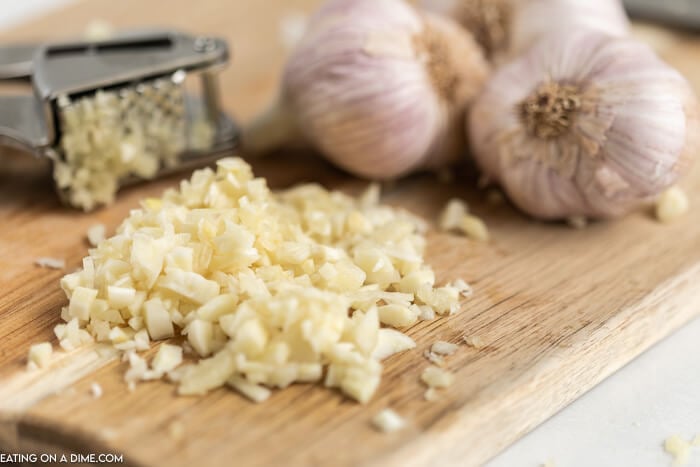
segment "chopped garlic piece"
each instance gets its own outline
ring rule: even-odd
[[[257,356],[263,353],[268,341],[268,334],[266,329],[258,319],[249,319],[239,326],[234,334],[234,348],[243,354],[249,357]],[[308,340],[312,336],[306,336]]]
[[[359,199],[359,202],[362,207],[370,207],[378,205],[381,197],[381,188],[380,184],[376,183],[371,183],[361,195]]]
[[[93,341],[92,337],[86,330],[79,327],[79,319],[74,317],[69,320],[65,325],[57,325],[54,329],[54,333],[59,340],[59,344],[65,351],[71,351],[82,345]]]
[[[684,439],[678,435],[673,435],[665,440],[664,445],[665,450],[674,457],[674,465],[679,466],[687,464],[690,458],[691,443]]]
[[[460,291],[456,288],[452,286],[445,286],[434,289],[430,292],[427,297],[422,297],[426,303],[432,307],[438,314],[455,314],[459,309],[459,299]]]
[[[178,393],[182,395],[200,395],[205,394],[210,390],[224,385],[233,375],[236,368],[234,358],[228,350],[224,350],[209,358],[200,360],[197,364],[184,367],[182,377],[178,389]]]
[[[398,291],[404,293],[417,294],[421,287],[426,286],[433,287],[435,283],[435,275],[433,271],[429,270],[417,270],[419,271],[414,271],[407,274],[398,282]]]
[[[143,312],[147,329],[151,339],[158,340],[168,338],[174,336],[174,330],[170,315],[161,300],[157,299],[153,299],[144,303],[144,308]]]
[[[378,307],[379,320],[383,323],[395,327],[404,327],[412,325],[416,323],[418,319],[418,313],[409,307],[407,307],[400,305],[393,304],[391,305],[385,305]]]
[[[463,297],[469,297],[473,294],[473,290],[469,284],[462,279],[457,279],[450,285],[455,288],[456,288]]]
[[[384,409],[377,414],[372,420],[374,427],[380,431],[386,433],[390,433],[398,431],[402,429],[407,425],[404,419],[394,411],[390,409]]]
[[[36,265],[44,268],[55,269],[65,269],[66,265],[65,260],[56,258],[48,257],[40,257],[35,260]]]
[[[127,383],[129,390],[134,390],[136,381],[138,381],[146,379],[148,372],[148,366],[145,360],[134,352],[130,350],[125,356],[129,364],[129,368],[123,377]]]
[[[672,222],[687,213],[689,209],[689,201],[687,196],[683,190],[679,187],[675,186],[661,194],[656,203],[656,216],[658,220],[664,223]]]
[[[466,336],[462,338],[467,345],[476,349],[480,349],[486,347],[486,345],[483,340],[480,336]]]
[[[136,299],[136,290],[130,287],[125,287],[111,286],[111,285],[107,287],[107,300],[109,305],[117,309],[125,308],[132,304]]]
[[[489,240],[489,233],[485,223],[479,218],[473,215],[467,214],[462,217],[459,223],[458,229],[474,240],[482,241],[484,242]]]
[[[421,379],[429,388],[445,388],[450,386],[454,381],[454,374],[436,366],[430,366],[425,369],[421,375]]]
[[[87,25],[84,31],[83,36],[86,40],[94,41],[98,41],[107,39],[111,38],[114,34],[114,30],[113,26],[109,23],[103,20],[99,19],[92,19]]]
[[[252,401],[258,403],[264,402],[266,400],[270,397],[271,391],[263,386],[251,383],[240,377],[234,376],[227,381],[227,384]]]
[[[426,350],[423,354],[424,357],[429,361],[434,364],[438,366],[442,366],[444,365],[444,361],[443,357],[429,350]]]
[[[87,239],[91,246],[95,247],[105,239],[106,228],[104,224],[95,224],[90,227],[87,231]]]
[[[198,273],[169,268],[166,272],[165,276],[162,276],[156,284],[161,288],[168,290],[181,297],[199,305],[207,302],[218,296],[220,288],[219,284],[214,281],[208,280]]]
[[[131,336],[123,329],[119,327],[111,328],[107,337],[114,344],[122,344],[128,342]]]
[[[200,319],[207,321],[217,321],[222,316],[234,312],[238,303],[238,297],[233,294],[222,294],[212,299],[203,305],[197,310],[197,314]]]
[[[451,355],[457,351],[458,347],[456,344],[451,343],[443,341],[438,341],[431,346],[431,352],[440,355]]]
[[[35,344],[30,347],[28,357],[28,364],[30,367],[30,369],[37,368],[45,368],[48,364],[51,358],[52,352],[52,347],[51,343],[47,342],[42,342],[44,343]]]
[[[84,287],[77,287],[73,292],[70,299],[70,303],[68,306],[68,312],[71,317],[86,321],[90,318],[90,311],[95,300],[97,297],[97,290]]]
[[[462,199],[453,198],[448,201],[439,218],[438,224],[441,231],[447,231],[460,229],[462,220],[469,210],[467,205]]]
[[[103,394],[103,390],[100,384],[95,382],[93,382],[90,387],[90,392],[93,398],[95,399],[99,399]]]
[[[202,357],[208,356],[213,351],[213,336],[214,328],[211,322],[196,319],[187,326],[187,335],[188,341],[194,350]]]
[[[173,370],[181,364],[183,359],[183,351],[181,347],[175,345],[165,344],[161,344],[151,364],[152,368],[156,373],[163,374],[167,373]]]
[[[147,351],[150,347],[150,339],[148,333],[146,329],[141,329],[135,333],[133,338],[134,346],[135,350],[140,351]]]
[[[418,307],[420,312],[419,317],[422,320],[427,321],[435,319],[435,313],[434,309],[426,305],[422,305]]]
[[[415,348],[417,344],[410,337],[396,330],[386,328],[378,329],[378,342],[372,353],[372,357],[378,360],[382,360],[394,354]]]
[[[438,400],[440,396],[438,392],[435,388],[431,387],[430,387],[425,391],[424,395],[424,399],[427,401],[432,402]]]

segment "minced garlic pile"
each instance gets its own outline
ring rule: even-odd
[[[148,199],[121,224],[114,236],[99,243],[83,261],[83,269],[63,277],[61,285],[70,300],[61,315],[66,322],[55,329],[63,349],[70,349],[91,340],[108,343],[123,351],[130,366],[125,379],[130,383],[166,376],[178,384],[179,394],[201,394],[226,384],[255,401],[264,401],[270,394],[269,388],[283,388],[295,382],[321,382],[359,401],[367,402],[379,386],[382,369],[381,358],[416,346],[406,334],[380,326],[407,327],[424,317],[457,312],[460,296],[470,293],[465,282],[435,288],[435,274],[423,261],[425,243],[423,222],[405,212],[378,204],[379,192],[374,185],[358,199],[310,183],[276,194],[270,192],[264,179],[254,178],[250,167],[239,158],[219,160],[216,171],[206,169],[198,171],[177,190],[168,190],[161,199]],[[136,352],[147,350],[153,341],[174,337],[183,336],[161,346],[150,363]]]

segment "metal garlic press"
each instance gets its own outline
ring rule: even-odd
[[[138,180],[149,179],[173,170],[204,164],[233,150],[237,140],[237,128],[223,110],[220,101],[218,75],[227,63],[229,56],[227,44],[221,38],[195,37],[180,32],[151,30],[125,33],[106,40],[0,47],[0,86],[13,82],[25,83],[28,90],[21,93],[0,94],[0,145],[14,146],[52,161],[54,180],[63,200],[69,204],[87,210],[110,202],[119,187]]]

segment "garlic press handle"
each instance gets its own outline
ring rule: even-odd
[[[43,121],[40,117],[40,109],[38,101],[33,93],[17,94],[0,95],[0,146],[10,146],[36,153],[36,148],[47,145],[46,130],[43,126]],[[0,87],[3,81],[15,81],[20,80],[30,82],[33,66],[33,58],[38,47],[36,44],[23,44],[0,47]]]
[[[40,112],[39,104],[33,95],[9,95],[0,97],[0,146],[13,146],[37,154],[37,149],[47,145],[46,130],[43,125],[43,119],[39,118]]]
[[[13,80],[30,78],[33,71],[33,64],[37,51],[42,45],[38,43],[19,43],[2,46],[0,46],[0,80]],[[154,34],[161,30],[155,29],[134,29],[120,32],[113,37],[120,38],[138,37],[146,33]],[[80,42],[88,43],[101,41],[95,41],[83,40]]]
[[[5,46],[0,47],[0,80],[12,80],[30,78],[32,71],[33,58],[38,46],[35,44],[19,44],[15,45]]]

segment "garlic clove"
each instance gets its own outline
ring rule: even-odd
[[[465,145],[462,128],[465,109],[480,90],[488,74],[488,64],[471,36],[449,20],[430,15],[423,15],[401,0],[329,0],[310,20],[307,32],[285,67],[280,97],[273,111],[243,132],[244,153],[263,153],[287,142],[296,130],[314,147],[336,165],[354,174],[371,179],[393,179],[418,169],[443,165],[457,159]]]
[[[629,39],[615,39],[596,32],[583,30],[573,33],[555,32],[544,38],[522,57],[509,63],[496,73],[470,112],[469,133],[475,158],[486,175],[500,182],[515,204],[533,216],[546,219],[560,219],[575,216],[602,218],[621,216],[674,183],[697,149],[698,122],[694,96],[683,76],[662,62],[647,46]]]

